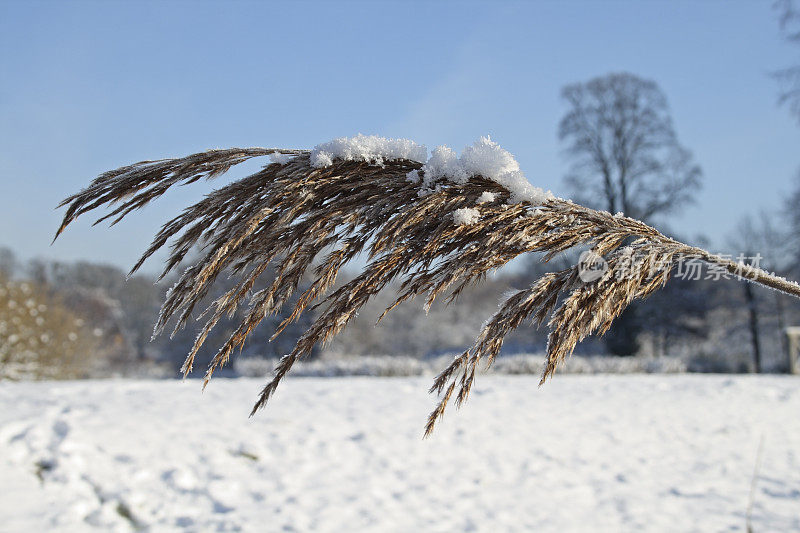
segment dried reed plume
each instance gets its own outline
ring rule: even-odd
[[[175,331],[184,326],[197,305],[223,270],[238,276],[236,285],[201,313],[207,320],[183,366],[184,375],[191,371],[196,353],[220,318],[234,313],[247,297],[247,314],[215,356],[205,373],[205,384],[262,319],[281,310],[310,270],[314,279],[297,300],[291,313],[278,327],[275,336],[308,308],[320,308],[319,315],[290,352],[278,361],[272,380],[264,387],[250,415],[263,407],[296,361],[336,335],[372,296],[395,280],[400,282],[396,301],[384,314],[402,302],[424,294],[428,307],[442,294],[451,302],[466,288],[522,253],[542,252],[545,260],[574,247],[587,247],[607,260],[609,268],[598,280],[582,282],[575,267],[544,275],[529,288],[514,293],[484,325],[473,346],[455,358],[436,378],[432,388],[442,397],[426,423],[425,434],[430,434],[452,396],[459,405],[468,398],[480,361],[489,367],[500,351],[505,336],[529,317],[537,325],[547,322],[550,332],[542,384],[585,336],[604,332],[633,299],[645,298],[666,283],[679,258],[692,258],[723,267],[729,272],[798,297],[800,286],[768,273],[675,241],[640,221],[584,207],[552,196],[540,205],[508,201],[512,193],[497,182],[476,174],[461,184],[442,178],[429,187],[406,177],[409,172],[422,170],[422,163],[404,159],[374,162],[334,160],[332,165],[315,169],[309,151],[255,148],[206,151],[183,158],[141,162],[99,175],[87,188],[61,202],[68,208],[56,237],[78,216],[104,205],[111,211],[96,222],[112,218],[112,224],[166,192],[172,185],[213,178],[250,158],[276,153],[294,155],[286,164],[271,163],[256,173],[218,189],[164,225],[131,273],[169,241],[171,251],[162,277],[178,266],[196,245],[204,252],[200,260],[185,272],[167,296],[154,330],[157,335],[175,317]],[[363,250],[370,260],[360,275],[329,293],[341,268]],[[279,266],[271,286],[251,294],[254,283],[272,261]],[[469,223],[457,224],[453,212],[465,208],[475,209],[480,217]],[[630,275],[617,275],[625,265],[636,264]]]

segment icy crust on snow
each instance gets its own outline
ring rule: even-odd
[[[332,165],[335,159],[362,161],[379,164],[389,160],[404,159],[424,163],[421,172],[411,171],[406,178],[415,183],[421,182],[422,189],[432,190],[437,180],[444,179],[460,184],[466,183],[471,177],[479,175],[499,183],[512,193],[507,203],[517,203],[525,201],[538,205],[554,197],[550,192],[529,184],[513,155],[486,136],[464,149],[460,156],[448,146],[438,146],[427,158],[427,147],[406,139],[394,139],[360,134],[352,138],[341,137],[315,147],[311,152],[311,165],[318,168]],[[490,201],[491,193],[484,193],[482,201]]]
[[[335,159],[359,161],[364,161],[377,164],[381,164],[387,160],[405,159],[425,163],[427,159],[427,147],[406,139],[391,139],[373,135],[369,136],[359,134],[354,137],[340,137],[329,142],[318,145],[311,151],[310,157],[311,165],[318,168],[332,165]]]

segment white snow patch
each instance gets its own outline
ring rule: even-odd
[[[479,175],[497,182],[511,192],[509,203],[529,202],[537,206],[555,197],[550,192],[532,185],[526,179],[513,155],[486,136],[465,148],[460,156],[448,146],[437,146],[428,159],[426,147],[407,139],[393,139],[372,135],[359,134],[354,137],[342,137],[317,145],[310,153],[311,166],[319,168],[332,165],[335,159],[361,161],[381,165],[388,160],[405,159],[423,163],[423,173],[422,188],[430,190],[436,180],[443,179],[459,184],[466,183],[471,177]],[[406,176],[407,180],[418,184],[420,176],[419,171],[411,171]],[[486,191],[482,197],[491,202],[495,195]]]
[[[480,204],[492,202],[495,200],[496,196],[495,194],[487,191],[484,191],[478,198],[476,202],[476,204]]]
[[[469,179],[470,175],[461,163],[461,161],[457,154],[450,148],[446,146],[439,146],[433,150],[432,154],[422,169],[425,175],[423,184],[427,186],[432,183],[437,179],[444,178],[456,183],[464,183]]]
[[[420,375],[435,376],[452,361],[452,357],[446,355],[427,359],[419,359],[406,356],[362,355],[332,354],[316,360],[298,362],[292,369],[291,377],[304,377],[365,376],[380,377],[416,376]],[[683,359],[671,357],[618,357],[573,355],[563,363],[557,371],[561,374],[625,374],[648,373],[670,374],[687,372],[687,364]],[[487,372],[494,374],[530,374],[539,376],[546,365],[546,357],[542,354],[516,354],[499,357]],[[276,362],[273,358],[236,358],[233,365],[234,371],[241,377],[261,377],[272,374]],[[520,291],[510,290],[503,295],[497,306],[501,308],[507,299]]]
[[[451,148],[444,146],[437,147],[423,169],[425,176],[423,185],[428,185],[437,179],[444,178],[456,183],[464,183],[472,176],[479,175],[492,180],[507,188],[511,193],[510,203],[528,201],[534,204],[541,204],[553,197],[552,193],[530,184],[521,171],[518,163],[512,155],[487,136],[480,139],[471,146],[467,146],[459,157]]]
[[[283,165],[292,161],[296,156],[292,154],[276,153],[272,153],[268,155],[272,163]]]
[[[4,383],[0,390],[0,475],[4,490],[0,505],[3,531],[250,531],[269,530],[331,531],[516,531],[558,532],[601,531],[742,531],[759,442],[763,435],[763,452],[756,482],[752,521],[754,531],[799,531],[800,483],[800,390],[797,377],[767,375],[729,376],[707,375],[558,376],[539,389],[537,376],[479,376],[468,404],[458,412],[453,406],[429,440],[420,439],[424,422],[436,399],[425,394],[432,376],[404,378],[289,378],[264,411],[246,418],[264,379],[216,379],[202,395],[197,382],[110,380],[101,381]],[[571,502],[567,505],[532,505],[544,501]],[[425,512],[424,502],[437,502],[432,512]]]
[[[406,176],[407,181],[416,184],[420,182],[421,178],[420,174],[418,170],[412,170],[407,173]]]
[[[311,151],[310,158],[312,167],[321,167],[330,166],[335,159],[359,161],[363,161],[380,165],[387,160],[405,159],[425,163],[427,159],[427,148],[407,139],[391,139],[373,135],[368,136],[359,134],[354,137],[340,137],[329,142],[318,145]]]
[[[479,221],[480,217],[480,213],[477,209],[471,208],[461,208],[456,210],[455,210],[453,215],[454,219],[454,223],[457,225],[470,225],[475,223]]]

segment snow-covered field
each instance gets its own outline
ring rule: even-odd
[[[800,379],[780,376],[637,375],[557,376],[545,386],[537,389],[537,376],[481,376],[469,402],[460,412],[450,411],[431,439],[421,440],[422,426],[434,400],[426,394],[430,378],[295,378],[285,382],[269,407],[253,419],[246,418],[262,379],[214,380],[202,396],[198,381],[125,381],[0,383],[0,531],[171,530],[208,531],[743,531],[759,441],[763,446],[753,508],[754,531],[800,531]]]

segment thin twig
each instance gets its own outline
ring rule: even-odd
[[[755,498],[755,494],[762,456],[764,441],[764,436],[762,432],[759,442],[755,464],[750,486],[746,516],[746,529],[748,533],[754,533],[754,530],[752,526],[752,514]]]

